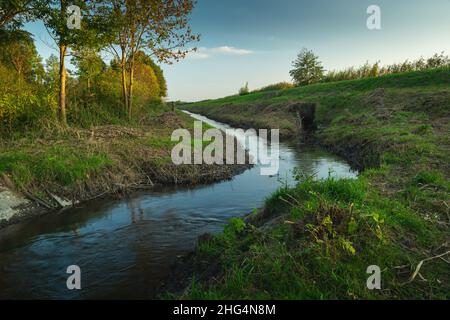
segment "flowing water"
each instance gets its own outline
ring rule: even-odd
[[[341,178],[352,178],[357,175],[344,160],[319,149],[308,147],[294,147],[280,143],[280,170],[278,176],[261,176],[259,164],[231,180],[203,186],[189,187],[159,187],[152,190],[133,194],[124,199],[116,200],[108,199],[86,203],[79,207],[34,219],[0,230],[0,299],[22,298],[27,299],[151,299],[168,273],[170,265],[180,256],[194,249],[199,234],[220,232],[231,217],[242,216],[263,205],[265,199],[283,184],[293,184],[292,171],[295,167],[308,174],[314,174],[319,178],[325,178],[330,175]],[[66,281],[69,276],[66,272],[69,265],[78,265],[81,269],[81,290],[67,290]],[[190,115],[222,130],[230,127],[201,116]],[[249,145],[250,153],[254,152],[259,137],[253,136]]]

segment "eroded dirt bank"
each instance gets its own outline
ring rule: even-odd
[[[192,129],[193,119],[181,113],[168,112],[151,120],[145,127],[134,128],[112,125],[86,129],[71,129],[56,137],[44,137],[25,139],[5,143],[2,148],[4,152],[0,158],[0,228],[30,218],[68,207],[72,205],[106,196],[119,197],[126,193],[148,188],[156,188],[160,185],[192,185],[205,184],[230,179],[248,169],[249,165],[174,165],[171,159],[172,147],[177,143],[170,140],[173,130],[180,128]]]

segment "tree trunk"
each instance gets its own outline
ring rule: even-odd
[[[129,83],[128,102],[128,115],[130,121],[132,117],[132,111],[133,101],[132,103],[133,95],[134,75],[134,57],[132,57],[130,61],[130,70]]]
[[[67,126],[66,105],[66,75],[65,60],[67,47],[65,45],[61,44],[59,45],[60,55],[60,89],[59,102],[60,120],[63,126]]]
[[[60,80],[59,105],[59,109],[60,121],[65,128],[67,126],[66,107],[66,76],[65,59],[66,55],[67,47],[62,39],[62,35],[60,35],[59,43],[60,63],[60,68],[59,72]],[[66,0],[60,0],[60,17],[62,21],[64,21],[66,12]]]
[[[128,103],[128,116],[130,121],[132,118],[133,96],[134,74],[134,66],[136,50],[135,47],[136,43],[135,42],[135,33],[136,31],[135,27],[134,22],[133,20],[131,28],[130,47],[131,48],[129,60],[130,75],[129,82]]]
[[[127,112],[128,114],[128,95],[127,91],[126,74],[126,63],[125,52],[125,48],[122,48],[121,66],[122,84],[122,89],[123,101],[126,113]]]
[[[91,80],[89,76],[88,75],[87,82],[88,95],[91,95]]]

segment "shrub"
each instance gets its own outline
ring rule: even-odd
[[[46,91],[41,85],[18,81],[17,80],[13,72],[4,66],[0,65],[0,131],[7,132],[25,130],[34,127],[42,127],[55,120],[56,110],[56,100],[54,96]]]
[[[287,82],[280,82],[278,83],[272,84],[264,87],[257,90],[252,91],[255,92],[261,92],[278,90],[289,89],[294,87],[295,86],[291,83]]]
[[[250,93],[248,85],[248,81],[244,87],[240,88],[239,93],[240,96],[246,95]]]
[[[422,57],[416,60],[411,62],[407,60],[401,63],[398,63],[385,66],[381,66],[379,61],[373,64],[366,63],[358,68],[350,67],[346,69],[338,71],[334,70],[329,71],[324,77],[322,81],[325,82],[334,82],[338,81],[360,79],[365,78],[376,77],[391,74],[439,68],[446,67],[450,67],[450,58],[443,53],[433,55],[433,56],[426,60]]]

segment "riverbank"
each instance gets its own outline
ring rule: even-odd
[[[291,111],[293,105],[315,105],[314,132],[312,140],[330,150],[345,157],[355,166],[363,170],[358,179],[314,181],[311,177],[298,176],[298,185],[293,188],[282,188],[266,201],[265,207],[247,219],[233,219],[222,234],[215,236],[204,236],[199,242],[196,252],[184,259],[184,267],[176,267],[175,271],[189,270],[190,274],[169,279],[164,297],[195,299],[448,299],[449,285],[450,177],[448,160],[450,156],[450,81],[448,69],[390,75],[377,78],[322,84],[270,92],[261,92],[186,105],[187,110],[233,124],[245,124],[259,128],[280,128],[284,137],[300,134],[302,126],[296,113]],[[381,290],[369,290],[367,286],[367,267],[377,265],[381,271]]]
[[[229,179],[247,169],[248,165],[174,165],[171,160],[171,150],[176,143],[170,141],[173,130],[181,128],[193,129],[193,119],[181,112],[174,112],[162,109],[159,113],[153,116],[144,123],[135,126],[113,125],[95,127],[90,129],[72,128],[63,131],[57,130],[36,134],[31,133],[0,140],[0,218],[0,228],[36,216],[60,209],[64,207],[105,196],[118,196],[131,191],[154,187],[160,185],[192,185],[209,183]]]

